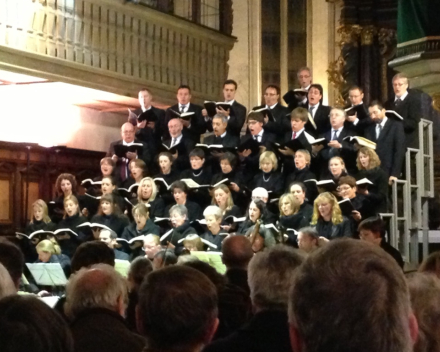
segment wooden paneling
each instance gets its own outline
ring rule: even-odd
[[[10,180],[4,179],[0,179],[0,223],[10,223],[12,222],[10,210],[10,188],[11,184]]]

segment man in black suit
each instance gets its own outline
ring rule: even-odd
[[[304,91],[308,91],[312,83],[312,73],[310,67],[301,67],[297,72],[297,77],[299,84],[300,88],[304,90]],[[292,111],[296,108],[302,106],[307,106],[307,94],[295,93],[293,100],[286,101],[286,96],[287,94],[283,97],[288,105],[287,109],[288,113]]]
[[[310,127],[309,133],[313,134],[315,137],[326,132],[331,128],[329,118],[331,107],[322,104],[323,94],[323,87],[319,84],[311,84],[308,94],[308,100],[307,109],[311,115],[316,125],[316,129],[314,132]]]
[[[263,114],[260,112],[251,112],[248,117],[248,128],[250,133],[243,136],[240,141],[240,146],[252,139],[258,142],[260,149],[264,146],[264,149],[270,149],[272,145],[276,140],[276,136],[273,134],[268,132],[263,128],[264,118]],[[243,169],[244,181],[249,182],[259,170],[259,162],[260,150],[257,151],[249,149],[245,149],[241,151],[239,146],[239,154]]]
[[[239,138],[237,136],[230,134],[228,130],[229,122],[227,118],[218,114],[213,117],[212,122],[212,127],[214,134],[209,136],[204,139],[204,144],[211,145],[213,144],[222,145],[227,148],[234,148],[238,147],[239,142]]]
[[[171,150],[174,160],[172,167],[179,173],[189,168],[190,166],[189,158],[189,154],[194,148],[196,143],[192,139],[187,136],[188,131],[185,132],[183,125],[182,120],[177,118],[172,118],[168,123],[168,128],[171,138],[167,140],[163,143],[166,147],[170,148],[177,147]]]
[[[331,158],[339,155],[344,161],[347,169],[350,174],[357,174],[356,160],[357,154],[353,144],[344,139],[345,137],[354,136],[354,132],[344,125],[346,118],[346,114],[344,110],[337,108],[333,108],[330,112],[330,119],[331,129],[324,134],[325,139],[329,142],[325,148],[321,145],[314,148],[319,149],[323,149],[319,151],[320,157],[320,162],[323,169],[328,170],[328,163]]]
[[[199,143],[200,139],[200,135],[206,131],[206,126],[205,121],[202,115],[202,107],[198,105],[194,104],[190,102],[191,98],[191,90],[189,86],[185,85],[180,85],[177,91],[177,96],[178,104],[176,104],[167,109],[166,114],[166,121],[169,122],[173,118],[178,117],[173,111],[180,113],[185,113],[192,112],[194,113],[189,120],[181,119],[185,133],[191,139],[196,143]]]
[[[409,82],[407,76],[401,73],[394,75],[392,80],[395,97],[387,101],[384,105],[385,109],[396,111],[399,115],[403,117],[403,126],[405,134],[405,146],[412,148],[419,148],[418,131],[418,124],[421,119],[421,100],[419,94],[408,90]]]
[[[286,107],[282,106],[279,102],[280,98],[280,88],[276,85],[268,85],[265,91],[264,95],[265,105],[270,111],[275,121],[270,121],[267,115],[264,120],[264,127],[266,131],[275,134],[279,140],[283,139],[285,131],[290,128],[289,118],[287,116],[288,112]]]
[[[135,139],[135,127],[131,122],[127,122],[122,125],[121,130],[121,135],[122,139],[118,141],[111,143],[108,151],[107,156],[112,158],[112,160],[116,163],[115,174],[116,179],[121,182],[121,183],[127,179],[130,174],[129,167],[130,161],[138,158],[143,160],[147,166],[151,165],[153,158],[153,152],[151,147],[147,144],[139,140]],[[129,146],[134,143],[141,143],[143,146],[141,155],[134,152],[127,152],[124,158],[119,158],[115,153],[115,145],[125,145]]]
[[[345,110],[347,111],[346,126],[349,127],[355,131],[357,136],[363,136],[365,129],[369,126],[373,124],[373,122],[369,115],[367,106],[364,104],[363,100],[364,96],[363,89],[357,86],[352,86],[349,90],[349,95],[350,105]]]
[[[239,138],[241,130],[244,124],[246,117],[246,107],[239,103],[235,100],[235,96],[237,89],[237,84],[233,79],[229,79],[224,82],[223,89],[224,101],[232,106],[226,111],[221,108],[217,108],[217,115],[224,116],[227,118],[228,122],[227,131],[229,135],[235,136]],[[208,117],[207,109],[203,109],[202,113],[205,119],[207,125],[207,129],[212,133],[212,119]]]
[[[376,143],[376,152],[381,162],[381,166],[385,171],[389,177],[389,182],[390,184],[400,176],[402,170],[402,166],[406,150],[405,145],[405,136],[402,122],[389,118],[385,114],[385,109],[381,103],[377,101],[373,101],[369,107],[369,113],[375,124],[367,128],[364,137]]]

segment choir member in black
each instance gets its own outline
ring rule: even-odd
[[[358,192],[364,195],[369,199],[377,213],[384,213],[388,211],[388,197],[389,191],[388,178],[386,173],[380,166],[381,162],[378,156],[374,150],[366,147],[361,147],[358,152],[357,164],[359,171],[356,178],[359,180],[366,178],[373,183],[372,185],[368,184],[368,187],[358,187]]]
[[[373,122],[368,112],[368,106],[364,104],[363,100],[364,96],[363,89],[357,86],[352,86],[349,90],[349,96],[350,106],[346,110],[352,108],[355,113],[352,113],[347,111],[346,124],[351,127],[356,131],[356,136],[364,136],[364,132],[367,127],[373,124]]]
[[[308,150],[310,154],[312,150],[309,140],[311,136],[306,132],[305,127],[308,121],[308,113],[305,108],[299,107],[292,111],[290,115],[290,129],[285,133],[284,140],[285,144],[290,141],[297,140],[302,146],[299,148]],[[287,147],[277,149],[283,156],[283,173],[288,176],[292,172],[294,172],[296,168],[293,161],[295,153],[295,151],[288,147]]]
[[[346,118],[346,114],[344,110],[336,108],[333,108],[330,113],[330,119],[331,129],[327,131],[324,135],[328,143],[320,152],[320,162],[324,165],[328,164],[328,162],[332,157],[339,156],[344,160],[348,170],[350,173],[356,172],[356,152],[353,144],[343,139],[349,136],[353,136],[354,132],[347,127],[344,127],[344,123]]]
[[[252,189],[259,187],[265,188],[269,192],[271,193],[271,197],[274,198],[279,197],[283,193],[284,187],[284,179],[281,173],[276,171],[278,167],[278,161],[276,155],[270,151],[266,151],[261,154],[259,159],[261,171],[256,175],[254,177],[251,184]]]
[[[350,222],[347,218],[343,216],[336,197],[331,192],[324,192],[317,197],[314,203],[314,209],[312,217],[311,225],[315,227],[320,237],[323,237],[330,240],[343,237],[352,237]]]
[[[180,178],[183,179],[190,179],[200,185],[210,185],[212,180],[212,175],[210,169],[205,164],[205,155],[204,151],[200,148],[196,148],[189,153],[191,168],[186,170],[181,173]],[[191,189],[190,199],[198,203],[203,209],[210,204],[211,198],[209,194],[209,187],[203,187]]]
[[[237,224],[232,222],[232,226],[230,221],[226,222],[225,219],[230,216],[233,216],[237,218],[241,216],[242,213],[239,207],[235,205],[232,197],[231,190],[225,184],[221,184],[213,189],[212,196],[212,204],[217,206],[220,208],[223,219],[221,225],[224,230],[229,232],[235,229]]]
[[[305,181],[316,179],[316,175],[312,172],[310,170],[311,155],[306,149],[301,149],[296,151],[294,159],[295,165],[295,170],[288,175],[285,182],[285,187],[287,192],[290,191],[289,187],[293,182],[305,182],[304,184],[306,185],[306,199],[312,204],[317,195],[317,190],[315,182],[306,182]]]
[[[135,126],[128,122],[122,125],[121,130],[121,138],[123,139],[111,143],[108,151],[107,156],[112,158],[116,165],[115,172],[115,176],[118,180],[118,184],[122,184],[130,175],[129,168],[129,161],[136,159],[142,159],[146,165],[150,165],[153,160],[154,152],[154,148],[148,144],[135,138]],[[138,156],[137,152],[127,152],[124,157],[120,158],[115,153],[115,145],[125,145],[129,146],[134,143],[138,143],[142,144],[142,151]]]
[[[207,227],[207,231],[200,237],[216,246],[215,250],[212,246],[208,246],[204,249],[208,250],[221,251],[222,242],[229,234],[223,230],[221,225],[223,217],[222,216],[222,211],[218,206],[211,205],[206,208],[203,213],[206,223]]]
[[[157,187],[153,179],[149,177],[146,177],[141,180],[139,184],[137,196],[137,204],[143,204],[149,207],[149,216],[153,222],[157,217],[163,218],[166,214],[165,209],[165,204],[161,197],[159,196]]]
[[[162,181],[156,181],[156,185],[158,188],[158,192],[160,196],[163,200],[166,205],[173,203],[173,198],[166,187],[170,185],[175,181],[178,180],[180,177],[179,173],[172,167],[174,160],[173,156],[168,152],[161,152],[158,157],[158,161],[160,173],[154,176],[154,179],[161,178],[166,182],[166,186]]]
[[[302,227],[307,226],[309,223],[302,212],[299,212],[301,204],[299,202],[292,194],[286,193],[281,196],[279,200],[279,208],[280,212],[279,225],[286,229],[293,229],[298,231]]]
[[[84,241],[89,239],[85,235],[77,226],[82,224],[88,220],[81,214],[78,201],[76,197],[72,195],[64,200],[64,204],[65,214],[62,220],[58,224],[58,229],[69,229],[75,232],[79,236],[76,236],[71,233],[67,231],[64,233],[57,235],[57,239],[60,246],[63,254],[67,255],[71,259],[77,247]]]
[[[171,186],[170,190],[174,198],[175,203],[166,207],[165,214],[168,214],[173,205],[184,205],[187,210],[187,217],[190,222],[202,218],[202,210],[198,204],[194,202],[188,200],[188,186],[184,182],[180,181],[175,181]]]
[[[290,186],[289,192],[297,199],[300,205],[299,213],[300,213],[304,216],[305,220],[306,223],[309,224],[312,218],[313,210],[313,206],[307,201],[306,194],[306,187],[304,183],[296,181],[297,182],[293,182]]]
[[[245,135],[241,138],[240,144],[247,143],[251,138],[257,141],[261,150],[264,146],[267,149],[271,147],[269,146],[277,140],[275,135],[265,131],[263,127],[264,118],[261,112],[251,112],[248,116],[247,122],[250,133]],[[259,160],[260,152],[256,150],[252,151],[251,149],[245,149],[239,153],[242,163],[244,182],[246,183],[252,180],[253,175],[257,174],[259,167]]]
[[[402,122],[386,116],[386,110],[379,101],[373,101],[369,107],[369,112],[372,119],[375,123],[375,125],[369,127],[365,132],[365,138],[366,138],[376,143],[376,152],[378,155],[381,162],[381,167],[388,175],[390,184],[400,176],[405,155],[405,136]]]
[[[91,221],[93,223],[98,223],[104,225],[108,227],[116,233],[119,238],[122,234],[124,229],[129,223],[127,216],[122,215],[120,210],[116,202],[113,194],[104,194],[100,200],[100,205],[99,209],[98,214],[93,217]]]
[[[162,239],[164,245],[174,248],[176,255],[180,255],[183,249],[183,243],[179,240],[183,239],[189,235],[197,235],[196,230],[190,225],[190,221],[188,219],[188,211],[185,206],[180,204],[176,204],[169,209],[169,213],[171,224],[173,229],[166,237]]]
[[[301,67],[297,72],[297,77],[299,85],[303,90],[308,91],[312,83],[312,73],[309,67]],[[300,106],[307,106],[307,95],[296,93],[293,100],[285,102],[288,104],[288,112],[292,111],[296,108]]]
[[[206,129],[206,123],[202,114],[203,109],[201,106],[194,104],[190,102],[191,98],[191,90],[189,86],[185,85],[180,85],[177,91],[177,97],[178,103],[170,107],[166,112],[166,120],[169,121],[177,116],[170,110],[172,110],[179,113],[183,113],[194,112],[194,113],[189,120],[181,119],[180,120],[183,125],[183,129],[190,139],[195,143],[199,143],[201,134],[205,133]]]
[[[137,124],[137,127],[141,135],[143,134],[146,137],[153,136],[157,148],[160,144],[162,139],[166,139],[169,138],[167,126],[167,122],[165,116],[165,111],[157,108],[152,105],[153,96],[151,91],[145,87],[139,91],[138,96],[139,101],[141,108],[135,111],[135,114],[139,116],[142,113],[148,111],[154,114],[156,121],[149,121],[145,120],[139,123],[136,121],[132,121]],[[140,139],[146,139],[141,137]]]
[[[173,164],[173,168],[179,173],[189,168],[190,164],[188,158],[188,154],[193,150],[196,143],[190,138],[188,137],[187,133],[183,133],[183,125],[181,119],[173,118],[168,122],[168,128],[171,138],[170,140],[165,140],[163,144],[170,148],[177,146],[176,148],[177,150],[172,155],[174,160]]]
[[[264,227],[264,224],[268,224],[272,222],[264,221],[267,219],[266,210],[266,204],[261,200],[253,200],[250,204],[248,210],[247,219],[239,226],[238,233],[248,236],[252,233],[256,224],[257,220],[261,221],[260,229],[259,233],[264,239],[264,247],[266,248],[274,246],[276,242],[275,238],[272,232],[268,229]]]
[[[126,179],[123,183],[121,187],[127,189],[134,184],[139,184],[139,183],[143,178],[147,176],[148,172],[147,166],[143,160],[139,159],[135,159],[130,161],[129,165],[130,173],[130,177]]]
[[[317,129],[316,131],[317,135],[321,135],[330,129],[330,125],[329,116],[331,108],[322,104],[323,94],[323,87],[319,84],[312,84],[309,89],[308,94],[308,103],[307,108],[313,119],[316,125]]]
[[[115,201],[118,206],[119,210],[123,213],[124,212],[126,208],[126,204],[122,196],[119,194],[117,192],[116,182],[114,178],[107,176],[102,179],[101,187],[101,191],[102,195],[106,195],[110,194],[113,195]]]
[[[114,231],[110,231],[106,229],[104,229],[100,231],[99,237],[100,241],[104,242],[109,248],[113,250],[115,255],[115,259],[120,260],[128,261],[130,258],[128,254],[122,251],[117,249],[116,246],[118,246],[118,242],[116,241],[117,237],[116,233]]]
[[[351,225],[351,232],[356,235],[357,229],[360,221],[369,217],[374,216],[378,213],[371,203],[368,198],[361,194],[357,194],[356,178],[349,176],[344,176],[339,179],[339,185],[338,189],[339,193],[343,200],[348,199],[351,203],[354,209],[351,214],[351,216],[345,215],[349,218]]]
[[[64,173],[59,175],[55,183],[55,187],[57,198],[52,202],[50,217],[54,223],[58,223],[63,218],[64,212],[64,199],[72,195],[77,195],[77,182],[75,178],[72,174]]]
[[[47,239],[43,240],[36,245],[36,250],[38,254],[38,259],[35,263],[59,263],[61,266],[66,276],[69,277],[70,275],[70,258],[64,254],[62,254],[59,246],[55,239]]]
[[[43,200],[39,199],[32,204],[32,210],[33,212],[32,217],[29,223],[26,227],[24,233],[27,235],[39,230],[52,231],[56,230],[56,225],[51,220],[48,214],[48,208],[46,203]],[[37,258],[37,254],[35,248],[35,243],[30,242],[26,237],[19,235],[15,235],[19,240],[19,244],[20,248],[25,256],[25,262],[34,262]]]
[[[328,163],[329,167],[330,174],[328,179],[331,179],[337,185],[339,181],[340,177],[348,175],[347,171],[345,167],[345,163],[343,159],[340,157],[336,156],[331,158]]]
[[[264,127],[266,131],[272,133],[277,136],[277,139],[281,140],[283,137],[286,130],[290,128],[290,124],[289,120],[287,116],[288,112],[287,108],[280,104],[280,88],[276,85],[268,85],[266,89],[264,94],[265,106],[269,109],[274,121],[272,121],[265,115],[264,122]]]
[[[235,205],[236,204],[240,207],[247,207],[249,200],[249,195],[246,196],[245,190],[243,186],[243,180],[241,172],[238,169],[238,163],[237,156],[230,152],[225,152],[220,158],[220,166],[221,172],[214,175],[212,179],[212,186],[223,180],[227,179],[230,184],[229,188],[230,188]]]
[[[94,178],[93,181],[101,181],[103,177],[110,176],[114,177],[116,175],[114,174],[115,168],[115,163],[111,157],[105,157],[101,159],[100,163],[101,175]],[[95,195],[95,194],[88,192],[90,194]]]
[[[421,119],[422,110],[421,103],[421,99],[419,93],[412,91],[408,91],[409,85],[408,77],[404,73],[399,73],[394,76],[392,81],[395,97],[387,101],[384,105],[385,109],[396,111],[399,115],[403,117],[403,126],[405,137],[405,148],[419,148],[418,125]]]

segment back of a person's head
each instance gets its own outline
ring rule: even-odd
[[[104,242],[98,241],[92,241],[83,243],[76,249],[75,253],[72,258],[71,265],[71,269],[72,273],[76,272],[82,268],[86,268],[92,265],[97,264],[107,264],[114,267],[115,263],[115,256],[114,251],[107,246]]]
[[[0,350],[3,352],[73,352],[73,340],[67,324],[60,315],[40,300],[32,296],[25,296],[16,295],[3,298],[0,302]]]
[[[185,263],[181,264],[195,269],[199,271],[208,277],[213,284],[215,285],[218,290],[222,288],[226,283],[226,280],[224,276],[217,272],[217,270],[213,267],[207,263],[200,260],[196,260],[192,261],[189,261]]]
[[[141,285],[143,280],[149,273],[153,271],[153,267],[152,263],[148,258],[142,257],[138,257],[134,259],[130,265],[130,267],[128,275],[129,281],[131,281],[137,289],[140,285]]]
[[[18,288],[22,275],[24,266],[24,257],[21,251],[16,245],[9,241],[5,239],[0,239],[0,263],[5,267],[9,274],[16,287]]]
[[[297,345],[301,344],[307,352],[329,351],[336,352],[348,351],[367,352],[388,352],[392,351],[407,352],[412,351],[412,339],[416,333],[416,324],[410,309],[408,288],[402,271],[393,258],[381,248],[372,244],[352,239],[333,240],[326,246],[312,253],[299,268],[292,283],[292,290],[289,299],[289,317],[291,328],[292,350],[297,351]]]
[[[138,330],[144,334],[148,341],[148,346],[153,349],[170,351],[177,350],[181,351],[190,350],[199,345],[208,343],[215,331],[218,322],[217,317],[217,297],[216,288],[206,276],[195,269],[183,265],[181,266],[170,266],[150,273],[144,281],[139,291],[138,316]]]
[[[224,240],[222,244],[222,260],[227,268],[236,268],[247,269],[247,267],[254,254],[252,248],[252,246],[248,238],[244,236],[232,236]]]
[[[251,259],[248,269],[248,281],[251,294],[251,299],[254,306],[257,310],[266,310],[270,309],[283,310],[287,311],[287,307],[290,284],[293,279],[296,270],[304,260],[303,254],[296,249],[283,245],[278,245],[257,254]]]
[[[426,258],[425,258],[418,269],[419,272],[428,272],[432,273],[436,275],[440,278],[440,251],[436,251],[432,253]]]
[[[419,330],[418,338],[414,347],[414,352],[421,352],[440,351],[440,279],[432,273],[415,273],[408,280],[412,309],[417,319]]]
[[[82,268],[70,277],[69,281],[66,288],[66,302],[65,309],[66,313],[70,318],[74,318],[81,312],[90,308],[103,308],[120,313],[121,309],[120,303],[126,303],[127,297],[127,287],[125,279],[112,267],[106,264],[97,264],[87,268]]]
[[[14,284],[8,272],[4,266],[0,263],[0,299],[4,298],[4,297],[16,294],[17,292],[16,286]]]

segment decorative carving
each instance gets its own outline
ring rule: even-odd
[[[382,96],[387,97],[388,95],[388,79],[387,75],[388,69],[388,62],[395,56],[397,48],[397,42],[396,31],[392,29],[385,28],[381,28],[378,33],[378,39],[380,51],[381,59],[381,86]]]
[[[336,100],[336,106],[344,106],[345,102],[343,97],[341,93],[346,82],[344,78],[343,73],[344,67],[346,63],[342,56],[339,56],[337,60],[334,61],[329,64],[329,68],[326,72],[328,73],[329,77],[329,82],[334,86],[338,93],[338,96]]]
[[[432,96],[432,105],[434,109],[440,112],[440,93],[434,93]]]
[[[337,44],[342,48],[344,45],[351,44],[354,46],[358,46],[359,38],[360,35],[362,31],[362,27],[358,25],[341,25],[340,27],[339,25],[337,32],[340,35],[340,39]]]
[[[374,25],[370,25],[362,28],[361,37],[361,44],[364,45],[371,45],[373,44],[374,36],[376,35],[377,31],[377,30]]]

